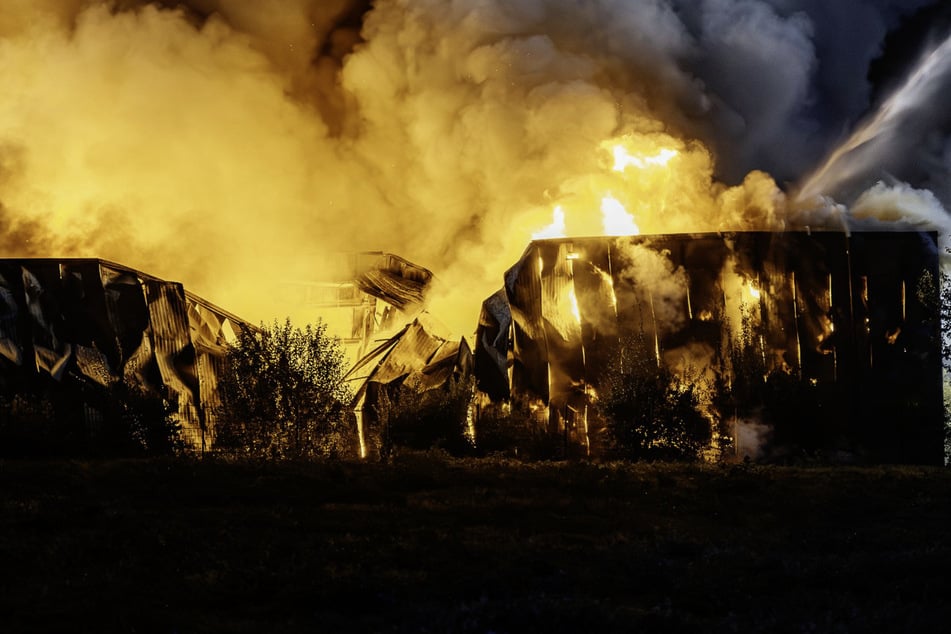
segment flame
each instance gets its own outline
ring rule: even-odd
[[[602,197],[601,204],[602,219],[604,235],[612,236],[633,235],[638,235],[640,231],[632,215],[628,213],[625,207],[615,198],[609,195]]]
[[[566,231],[565,214],[563,209],[560,205],[556,205],[553,210],[552,223],[540,230],[532,234],[532,239],[535,240],[541,239],[566,237]]]
[[[750,296],[755,300],[760,300],[762,293],[762,291],[754,286],[752,282],[748,282],[748,291]]]
[[[610,294],[609,298],[611,307],[613,309],[615,316],[617,316],[618,310],[617,311],[618,305],[617,297],[612,276],[598,268],[598,271],[604,282],[610,290]]]
[[[685,189],[684,185],[692,179],[696,161],[688,154],[675,168],[670,162],[682,152],[674,147],[679,143],[675,138],[665,136],[663,141],[648,135],[628,134],[601,142],[598,148],[609,153],[613,160],[601,162],[601,171],[564,183],[560,191],[561,204],[555,205],[551,224],[533,233],[532,239],[560,238],[572,235],[603,235],[614,236],[637,235],[641,231],[632,214],[611,192],[620,192],[625,200],[637,200],[638,216],[642,213],[654,224],[664,223],[669,202],[676,201]],[[591,213],[597,205],[601,213],[599,227],[596,214]],[[567,218],[566,208],[571,210],[571,219]]]
[[[623,172],[626,168],[630,166],[643,169],[653,166],[666,166],[672,158],[678,155],[677,150],[666,148],[661,149],[658,153],[648,156],[639,156],[631,155],[625,147],[621,144],[615,144],[612,149],[612,153],[614,158],[613,170],[617,172]]]

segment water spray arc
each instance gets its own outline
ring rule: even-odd
[[[893,135],[900,133],[903,123],[915,114],[916,110],[928,104],[938,103],[938,107],[947,108],[948,83],[951,79],[951,33],[946,39],[925,55],[905,81],[885,100],[872,117],[863,123],[841,144],[828,157],[802,184],[796,193],[796,201],[806,202],[818,196],[831,194],[843,183],[880,163]]]

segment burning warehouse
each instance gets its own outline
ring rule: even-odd
[[[24,403],[54,409],[48,415],[59,427],[48,440],[54,444],[71,439],[80,444],[95,444],[105,411],[115,402],[117,386],[136,389],[172,402],[186,445],[197,451],[209,448],[213,439],[212,411],[217,402],[217,378],[226,347],[248,324],[191,293],[178,283],[166,281],[118,264],[96,259],[0,259],[0,389],[3,423],[13,425]]]
[[[356,284],[321,287],[308,279],[330,253],[377,247],[433,266],[449,289],[431,309],[458,333],[467,332],[482,300],[554,207],[566,234],[593,235],[599,199],[605,211],[650,234],[777,230],[860,219],[924,221],[948,233],[948,86],[951,39],[930,18],[899,24],[926,1],[837,4],[799,1],[534,3],[299,0],[276,18],[270,4],[243,0],[18,2],[0,20],[4,77],[11,88],[0,94],[0,246],[7,257],[74,254],[156,264],[257,323],[291,314],[299,295],[342,308],[342,332],[359,356],[375,348],[367,336],[394,317],[388,337],[415,317],[385,311]],[[572,245],[576,260],[547,261],[535,287],[561,292],[564,277],[575,295],[536,297],[538,306],[522,305],[517,284],[486,303],[479,347],[481,386],[498,398],[525,395],[561,418],[593,397],[594,374],[608,355],[589,339],[643,332],[664,364],[694,366],[735,385],[731,348],[742,338],[744,310],[759,342],[760,364],[820,389],[864,390],[861,372],[886,382],[880,368],[902,349],[913,358],[915,279],[902,277],[906,301],[900,322],[891,323],[897,290],[860,270],[809,271],[796,257],[780,263],[710,237],[726,268],[677,261],[693,251],[674,238],[643,265],[617,268],[621,254],[605,247],[600,260]],[[649,298],[630,304],[644,286],[631,271],[648,271],[652,261],[661,276]],[[616,315],[593,315],[589,290],[617,297]],[[284,303],[261,290],[291,276],[304,278]],[[815,237],[833,261],[855,265],[857,245],[831,246]],[[426,279],[400,275],[398,295]],[[534,271],[527,264],[513,270],[513,284]],[[859,411],[841,418],[860,428]]]
[[[754,453],[765,448],[744,445],[743,425],[768,431],[765,450],[775,452],[791,448],[881,462],[941,463],[943,454],[943,436],[938,301],[938,259],[935,233],[905,232],[761,232],[546,239],[533,241],[504,277],[504,287],[483,303],[475,352],[479,388],[494,400],[524,400],[546,412],[550,430],[564,433],[581,452],[597,453],[605,451],[604,425],[593,412],[599,384],[622,342],[639,337],[651,362],[705,385],[707,416],[720,420],[735,450]]]

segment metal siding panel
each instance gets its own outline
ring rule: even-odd
[[[155,358],[163,383],[178,399],[178,410],[185,436],[192,445],[197,441],[200,447],[201,421],[199,409],[199,387],[195,364],[195,349],[190,340],[185,295],[182,286],[178,283],[147,280],[144,285],[150,314],[151,332]]]
[[[30,316],[35,365],[37,372],[45,372],[57,380],[62,380],[72,356],[72,344],[62,339],[62,309],[59,294],[59,271],[56,263],[43,262],[21,266],[27,312]]]
[[[598,271],[607,268],[617,297],[619,334],[641,332],[652,338],[656,330],[645,298],[651,291],[618,274],[628,265],[622,250],[609,250],[622,240],[655,250],[686,270],[689,288],[685,324],[669,327],[658,338],[666,352],[664,363],[673,363],[678,350],[702,347],[714,372],[723,372],[729,355],[722,355],[734,332],[726,316],[726,273],[732,275],[730,285],[751,279],[762,293],[753,308],[766,370],[782,370],[822,386],[823,407],[836,428],[822,432],[833,441],[841,429],[881,459],[933,463],[941,461],[941,377],[936,288],[921,290],[928,279],[938,279],[936,235],[906,232],[844,234],[835,232],[742,233],[534,241],[504,277],[511,319],[511,394],[534,398],[558,407],[571,403],[579,385],[606,357],[613,340],[594,335],[608,290],[597,281]],[[484,307],[478,335],[494,339],[478,340],[476,374],[483,374],[482,363],[499,364],[483,351],[498,338],[497,321]],[[582,320],[578,337],[567,316],[565,297],[573,285]],[[901,421],[901,432],[867,422],[885,412],[893,423]],[[580,254],[567,273],[562,262],[569,248]],[[589,254],[607,250],[608,258],[598,255],[598,263],[584,263]],[[580,367],[576,358],[583,345],[585,361]]]
[[[430,335],[417,320],[405,332],[374,373],[371,380],[378,383],[387,384],[398,380],[423,367],[442,344],[444,340]]]

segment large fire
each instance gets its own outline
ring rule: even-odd
[[[923,103],[946,111],[939,97],[951,58],[951,39],[947,39],[870,122],[858,130],[791,202],[765,169],[793,184],[867,108],[867,57],[827,62],[818,38],[832,12],[779,10],[777,2],[544,2],[377,0],[288,0],[276,16],[272,4],[245,0],[15,0],[0,13],[0,256],[82,256],[111,259],[173,279],[252,322],[290,316],[299,323],[325,318],[308,293],[331,279],[343,253],[381,250],[400,255],[434,272],[438,280],[420,303],[458,335],[472,335],[480,305],[532,237],[547,242],[528,266],[554,285],[537,294],[558,304],[557,326],[579,337],[632,316],[650,328],[658,367],[673,353],[664,340],[688,325],[706,333],[722,319],[735,331],[744,318],[771,325],[771,311],[783,310],[788,326],[805,316],[813,322],[780,345],[757,341],[763,361],[795,338],[796,364],[815,347],[837,375],[836,341],[846,335],[832,310],[852,287],[826,280],[828,298],[799,297],[822,284],[767,276],[724,241],[691,258],[723,254],[720,281],[711,280],[706,262],[692,260],[693,282],[675,253],[649,248],[659,234],[845,229],[870,220],[948,220],[935,195],[908,187],[865,183],[840,204],[824,196],[840,192],[849,157],[913,119],[922,130]],[[821,121],[824,104],[811,101],[837,85],[830,69],[847,69],[855,98],[837,120]],[[582,236],[620,236],[614,259],[597,260],[569,241]],[[880,51],[887,9],[866,7],[870,18],[847,24],[880,24],[881,33],[857,32],[855,50]],[[287,300],[273,291],[290,280],[309,290]],[[945,182],[946,155],[937,165],[919,185]],[[692,349],[695,365],[708,364],[712,353]],[[338,335],[354,335],[354,321],[346,318]],[[597,362],[580,347],[583,372]],[[889,329],[889,346],[903,336]],[[887,154],[876,150],[862,166]]]
[[[639,234],[640,231],[633,217],[617,199],[610,195],[606,195],[602,199],[600,207],[602,214],[603,230],[603,234],[610,236],[633,235]]]
[[[241,0],[15,2],[0,14],[0,73],[7,88],[0,93],[0,247],[5,255],[105,257],[175,279],[254,322],[291,315],[302,322],[320,315],[264,292],[283,279],[317,279],[344,252],[382,250],[399,254],[434,271],[444,284],[430,306],[455,333],[472,333],[475,299],[495,287],[498,272],[519,255],[529,237],[789,229],[787,198],[769,175],[751,168],[782,165],[790,140],[800,152],[815,59],[809,21],[779,13],[762,2],[737,3],[735,20],[722,20],[717,11],[659,3],[537,3],[521,8],[503,2],[428,2],[380,0],[359,11],[346,1],[293,0],[277,19],[268,4]],[[877,215],[884,187],[862,205],[869,215]],[[749,85],[763,88],[751,101]]]
[[[552,214],[552,222],[531,234],[532,239],[559,238],[571,235],[599,235],[612,236],[635,235],[640,233],[638,222],[622,201],[611,192],[612,187],[633,200],[645,216],[663,213],[671,194],[671,183],[677,184],[696,175],[670,174],[675,168],[669,163],[681,153],[672,147],[651,148],[655,141],[649,138],[627,135],[619,139],[606,141],[600,145],[600,149],[609,151],[614,160],[610,165],[604,164],[603,171],[589,176],[590,186],[587,191],[572,195],[569,207],[573,212],[569,223],[564,207],[569,203],[555,205]],[[598,205],[592,204],[599,187],[605,187]],[[600,209],[600,227],[596,223],[596,216],[590,212],[594,209]]]

